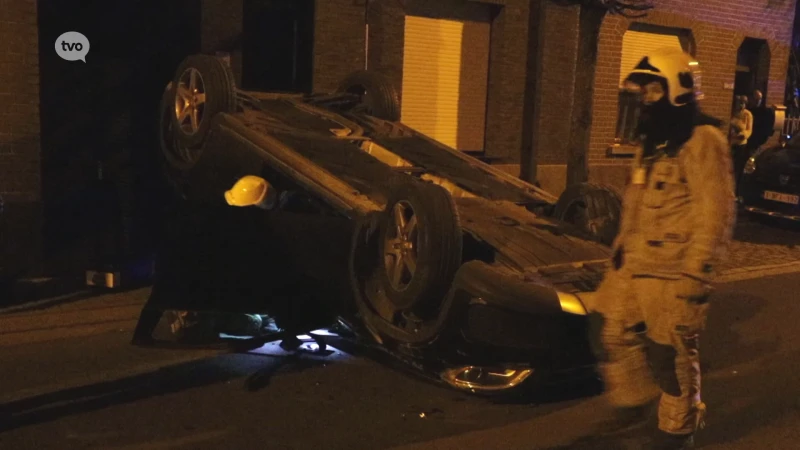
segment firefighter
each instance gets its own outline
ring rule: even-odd
[[[598,290],[590,316],[592,337],[612,414],[599,428],[600,435],[613,436],[645,424],[653,407],[657,407],[658,425],[652,440],[653,449],[694,449],[693,434],[702,426],[705,408],[700,395],[699,333],[704,330],[711,291],[718,265],[731,238],[735,217],[734,177],[727,137],[721,130],[721,122],[700,112],[697,62],[681,51],[662,48],[644,57],[627,77],[626,87],[639,95],[641,111],[638,129],[641,140],[624,197],[620,231],[613,244],[612,266]]]

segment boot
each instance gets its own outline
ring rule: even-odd
[[[686,434],[671,434],[658,429],[653,441],[652,450],[695,450],[693,435],[692,433]]]

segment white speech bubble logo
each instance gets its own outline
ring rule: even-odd
[[[57,54],[63,59],[69,61],[81,61],[86,62],[85,58],[88,53],[90,48],[90,44],[86,36],[78,32],[71,31],[62,34],[57,39],[55,43],[55,49]]]

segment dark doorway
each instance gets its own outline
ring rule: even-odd
[[[38,0],[42,169],[45,228],[45,254],[49,272],[85,270],[99,258],[147,250],[151,241],[162,191],[158,169],[156,132],[160,97],[182,57],[200,50],[200,0],[110,2],[98,0]],[[77,31],[87,36],[91,45],[85,63],[64,61],[54,52],[53,42],[65,31]]]
[[[314,24],[314,0],[244,0],[243,10],[242,75],[242,88],[249,90],[288,92],[310,92],[312,87],[313,32]]]
[[[762,39],[749,38],[745,38],[738,51],[737,56],[737,68],[734,89],[736,95],[744,95],[751,96],[754,90],[760,90],[766,98],[768,85],[771,54],[767,41]]]

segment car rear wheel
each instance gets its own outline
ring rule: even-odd
[[[172,83],[174,91],[172,115],[171,119],[175,135],[184,146],[195,147],[201,145],[204,141],[214,115],[223,112],[235,112],[237,107],[236,98],[236,90],[234,77],[229,67],[220,59],[209,55],[193,55],[184,59],[178,68]]]
[[[455,273],[461,263],[462,253],[462,236],[457,211],[449,193],[439,186],[415,180],[397,186],[392,194],[381,219],[379,238],[379,247],[381,268],[379,272],[387,297],[399,309],[427,310],[438,305],[449,289]]]
[[[574,225],[600,242],[607,245],[611,245],[618,234],[622,207],[622,199],[618,192],[611,187],[590,183],[579,183],[568,187],[560,196],[554,208],[554,217],[560,220]]]
[[[359,96],[361,105],[367,114],[388,121],[398,121],[400,117],[400,104],[399,95],[393,83],[385,76],[379,73],[368,71],[358,71],[345,78],[339,86],[336,92],[353,94]]]

